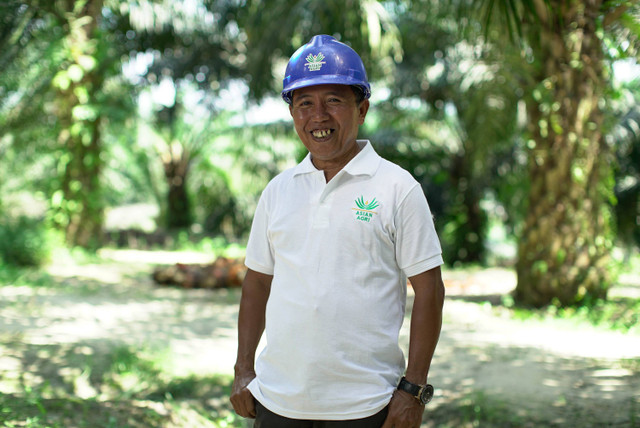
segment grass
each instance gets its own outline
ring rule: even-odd
[[[18,286],[41,287],[48,287],[54,282],[50,275],[40,269],[28,268],[20,268],[0,264],[0,285],[7,286]]]
[[[475,391],[455,400],[448,402],[433,409],[428,408],[423,418],[423,426],[442,428],[470,428],[481,427],[504,428],[521,428],[545,426],[550,426],[548,421],[512,405],[499,398],[490,396],[482,392]]]
[[[511,318],[522,320],[560,320],[574,324],[578,326],[586,324],[607,330],[633,334],[640,334],[640,299],[625,297],[612,298],[605,301],[598,301],[590,305],[563,307],[550,306],[540,309],[534,309],[516,306],[510,296],[504,296],[502,300],[502,308],[509,310]]]
[[[167,370],[167,350],[97,343],[58,345],[27,345],[17,336],[0,336],[0,354],[20,361],[24,373],[14,379],[0,368],[0,390],[11,391],[0,395],[0,427],[63,428],[128,428],[179,427],[198,428],[247,427],[247,423],[233,414],[228,398],[232,379],[228,376],[214,375],[191,375],[184,377],[176,376]],[[425,412],[423,427],[456,428],[489,427],[495,428],[560,427],[562,423],[553,422],[548,415],[536,414],[501,398],[478,391],[474,391],[460,397],[442,397],[432,403]]]
[[[228,400],[232,378],[224,375],[177,375],[172,369],[172,349],[149,348],[145,343],[135,346],[89,339],[76,343],[46,343],[34,342],[18,333],[11,334],[0,331],[0,427],[65,428],[161,428],[198,428],[245,427],[244,421],[235,415]],[[89,296],[115,298],[154,299],[153,292],[144,287],[136,287],[143,278],[133,277],[123,278],[127,284],[109,284],[97,279],[77,277],[58,277],[35,268],[20,268],[0,266],[0,284],[6,287],[29,288],[34,291],[18,291],[19,297],[8,299],[0,304],[0,309],[7,308],[11,314],[23,314],[25,319],[11,321],[15,316],[7,318],[7,322],[27,322],[38,319],[40,309],[33,297],[42,294],[60,296],[75,296],[81,300]],[[99,259],[72,256],[76,265],[101,263]],[[149,277],[143,268],[140,275]]]
[[[225,375],[177,377],[163,369],[163,351],[120,346],[111,347],[105,344],[41,345],[26,345],[16,337],[5,337],[0,340],[2,354],[20,362],[24,371],[19,376],[0,370],[0,390],[9,391],[0,395],[0,427],[67,428],[112,427],[117,428],[184,427],[212,427],[243,426],[243,422],[234,415],[227,398],[230,392],[231,378]]]
[[[150,348],[143,344],[136,347],[90,340],[79,343],[36,344],[26,342],[23,337],[0,333],[0,427],[65,428],[155,428],[192,428],[247,427],[247,423],[234,414],[228,399],[232,378],[222,375],[176,375],[171,369],[169,349]],[[523,427],[556,426],[543,415],[532,414],[497,397],[476,390],[461,397],[438,399],[426,410],[423,427]],[[558,319],[579,324],[586,323],[608,329],[638,333],[639,299],[618,297],[583,308],[550,308],[534,311],[518,308],[506,296],[497,310],[508,311],[510,317],[525,319]],[[19,269],[0,266],[0,284],[41,289],[48,293],[87,295],[94,293],[121,293],[123,289],[93,279],[75,278],[57,278],[37,269]],[[633,372],[639,372],[638,360],[624,360],[619,363]],[[630,409],[632,426],[640,426],[636,416],[638,403],[631,403],[637,407]],[[81,256],[79,263],[100,263],[99,258]],[[127,293],[144,293],[131,289]],[[26,305],[25,310],[38,310]],[[226,303],[237,302],[235,298]]]
[[[510,395],[508,391],[504,393],[486,392],[474,388],[459,396],[446,392],[427,405],[422,424],[422,428],[473,428],[477,427],[496,428],[555,428],[568,427],[593,428],[605,426],[622,426],[630,428],[640,428],[640,403],[634,398],[618,401],[613,405],[603,400],[601,407],[583,406],[578,403],[575,396],[567,397],[559,394],[553,404],[542,408],[535,404],[536,400],[533,396],[532,403]]]
[[[640,335],[640,299],[626,296],[615,296],[605,300],[599,300],[578,306],[560,307],[553,305],[540,309],[525,308],[517,305],[511,296],[507,295],[502,297],[502,307],[508,309],[512,318],[523,320],[533,319],[538,320],[561,320],[573,323],[577,325],[587,324],[608,330]],[[622,273],[640,277],[640,254],[634,254],[624,265],[621,261],[618,270]],[[640,287],[640,284],[633,284],[634,287]]]

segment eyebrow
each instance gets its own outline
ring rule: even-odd
[[[338,97],[345,98],[345,95],[333,90],[327,92],[322,95],[327,96],[336,96]],[[304,98],[310,98],[312,94],[306,93],[301,93],[303,94],[295,95],[294,93],[294,100]]]

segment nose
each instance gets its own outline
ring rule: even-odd
[[[321,102],[318,102],[313,105],[311,113],[312,114],[312,118],[317,121],[321,121],[327,119],[328,115],[327,108],[325,104]]]

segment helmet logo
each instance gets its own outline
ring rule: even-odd
[[[314,55],[310,53],[306,58],[307,63],[304,65],[307,66],[309,71],[316,71],[320,70],[322,66],[326,62],[322,61],[325,57],[321,52],[316,55]]]

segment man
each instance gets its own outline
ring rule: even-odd
[[[293,54],[287,67],[282,96],[288,103],[297,134],[310,153],[300,164],[278,175],[268,184],[259,201],[247,247],[246,260],[248,272],[244,281],[238,322],[239,344],[231,401],[238,415],[256,419],[254,427],[354,427],[419,427],[424,409],[434,390],[427,382],[428,370],[440,333],[444,292],[440,269],[442,254],[428,205],[419,184],[404,170],[378,156],[368,141],[357,140],[358,128],[364,122],[369,106],[370,88],[362,61],[355,51],[331,37],[320,34]],[[405,311],[407,276],[415,293],[411,321],[408,365],[397,342]],[[266,326],[266,346],[254,364],[256,349]]]

